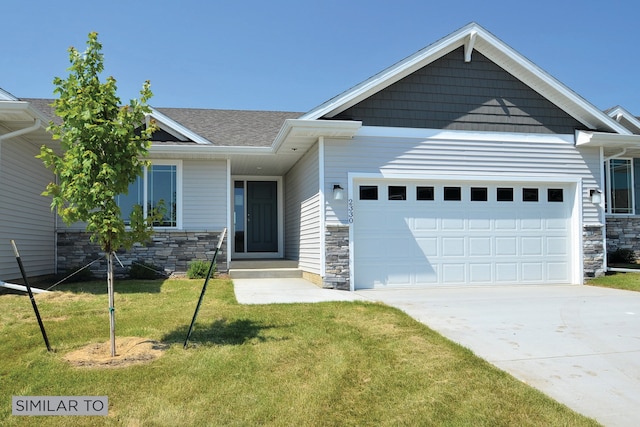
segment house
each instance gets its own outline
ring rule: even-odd
[[[7,280],[21,277],[20,272],[10,240],[14,240],[24,263],[29,267],[29,274],[35,276],[50,274],[55,270],[55,217],[50,208],[51,201],[39,196],[49,182],[54,179],[53,174],[43,168],[41,160],[34,158],[40,151],[40,145],[52,143],[51,136],[45,131],[50,117],[28,102],[19,100],[11,94],[0,89],[0,209],[2,216],[0,223],[0,280]]]
[[[471,23],[306,113],[177,109],[154,109],[151,115],[160,126],[149,154],[153,165],[119,202],[124,209],[137,202],[149,207],[162,198],[170,208],[149,245],[137,247],[123,257],[148,259],[170,271],[184,271],[187,261],[210,253],[224,227],[229,234],[217,263],[222,271],[235,259],[293,259],[307,278],[325,287],[350,290],[375,287],[461,285],[582,283],[584,278],[605,272],[607,249],[634,246],[640,201],[637,197],[640,167],[633,157],[640,155],[640,121],[621,107],[602,112],[476,23]],[[57,224],[55,240],[59,266],[79,265],[100,254],[87,243],[82,227]],[[34,106],[43,100],[27,100]]]

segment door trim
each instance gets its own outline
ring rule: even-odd
[[[278,176],[262,176],[240,175],[231,175],[230,186],[231,228],[230,236],[228,241],[231,243],[231,259],[247,259],[284,258],[284,199],[282,177]],[[233,236],[235,236],[235,229],[234,186],[236,181],[276,181],[277,185],[277,208],[278,248],[277,252],[249,252],[237,253],[235,250],[235,242]]]

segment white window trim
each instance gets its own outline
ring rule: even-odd
[[[183,218],[182,214],[183,210],[182,195],[183,191],[182,180],[182,160],[151,160],[150,166],[159,165],[176,166],[176,226],[154,226],[154,229],[171,230],[179,230],[183,228],[182,224]],[[143,184],[143,214],[146,218],[148,214],[147,206],[148,194],[148,167],[144,165],[142,174]]]
[[[606,209],[606,214],[612,216],[631,216],[636,215],[635,204],[635,194],[634,159],[630,157],[617,157],[615,158],[607,159],[605,162],[605,187]],[[630,191],[631,195],[630,200],[631,208],[631,212],[627,213],[612,213],[612,202],[611,175],[610,162],[616,160],[626,160],[630,162],[630,173],[631,177],[630,184]]]

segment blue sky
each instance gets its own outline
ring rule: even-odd
[[[476,1],[384,0],[273,0],[265,1],[221,0],[127,0],[92,1],[88,0],[37,1],[3,3],[0,30],[0,87],[19,97],[53,97],[52,77],[67,75],[69,45],[84,51],[88,33],[97,30],[105,58],[106,73],[115,77],[118,83],[118,93],[123,101],[136,97],[144,80],[150,79],[154,96],[149,103],[156,107],[178,107],[294,111],[305,112],[470,22],[475,21],[600,109],[620,105],[640,116],[638,32],[640,25],[640,3],[634,0]]]

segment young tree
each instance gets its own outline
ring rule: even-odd
[[[115,357],[115,324],[113,282],[113,253],[122,247],[129,248],[136,242],[143,242],[150,239],[155,212],[144,218],[142,207],[137,206],[131,216],[131,224],[127,230],[115,196],[127,193],[129,185],[141,175],[150,144],[150,139],[155,127],[152,121],[145,126],[145,114],[151,112],[147,102],[152,95],[149,81],[145,82],[140,92],[140,100],[132,100],[124,107],[116,94],[116,80],[109,76],[103,84],[100,80],[100,74],[104,71],[102,46],[98,41],[98,33],[89,33],[86,52],[81,53],[72,47],[68,49],[71,66],[67,69],[70,73],[66,79],[54,77],[55,93],[59,96],[54,102],[55,114],[63,120],[61,124],[50,123],[49,128],[54,140],[59,140],[63,155],[59,155],[52,149],[43,145],[39,156],[46,167],[51,169],[57,177],[57,182],[49,183],[42,195],[52,196],[52,209],[56,209],[65,223],[85,222],[92,241],[98,243],[107,256],[107,278],[111,341],[111,355]]]

